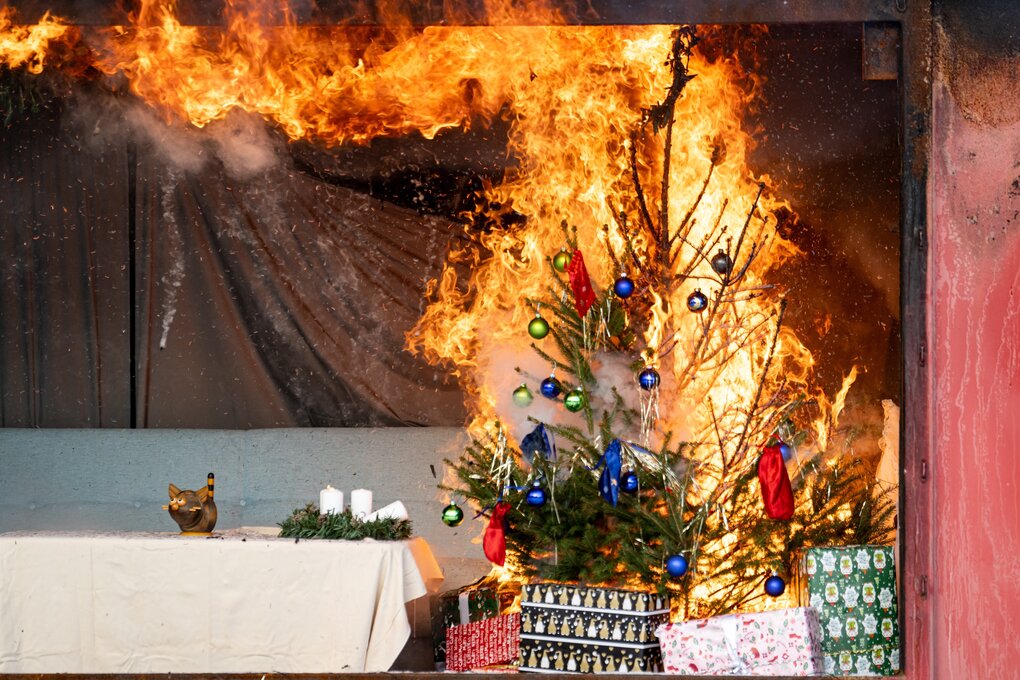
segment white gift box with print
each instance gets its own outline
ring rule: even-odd
[[[823,668],[818,615],[810,606],[756,613],[729,615],[662,625],[656,632],[659,638],[665,673],[691,675],[808,676],[821,674]]]

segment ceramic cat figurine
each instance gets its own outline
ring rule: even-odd
[[[207,480],[207,487],[195,491],[189,490],[181,490],[171,483],[168,490],[170,501],[163,509],[169,510],[169,514],[179,526],[183,534],[196,535],[209,535],[215,526],[217,519],[217,510],[214,500],[214,473],[209,473]]]

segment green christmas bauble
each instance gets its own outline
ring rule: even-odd
[[[580,411],[585,407],[586,399],[584,392],[579,388],[577,388],[567,393],[567,394],[564,398],[564,404],[568,411],[576,413]]]
[[[544,318],[537,314],[536,317],[529,322],[528,330],[529,334],[536,340],[540,340],[547,336],[550,330],[548,322]]]
[[[514,390],[512,397],[513,401],[517,406],[524,407],[530,405],[533,399],[533,394],[526,385],[522,383],[519,387]]]
[[[571,254],[565,250],[560,250],[554,257],[552,262],[555,270],[561,273],[565,272],[572,258]]]
[[[442,510],[442,520],[448,527],[455,527],[461,524],[464,518],[464,512],[456,503],[452,502]]]

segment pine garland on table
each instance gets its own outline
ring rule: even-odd
[[[318,506],[312,502],[303,508],[295,509],[290,517],[277,525],[281,527],[279,536],[284,538],[348,540],[354,541],[366,539],[393,541],[408,539],[412,534],[412,526],[410,521],[405,519],[385,518],[367,521],[353,516],[348,509],[338,514],[332,513],[320,516]]]

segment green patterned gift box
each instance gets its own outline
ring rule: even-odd
[[[809,605],[818,611],[822,634],[822,647],[826,672],[835,675],[895,675],[900,669],[900,640],[896,590],[895,562],[893,548],[886,546],[850,546],[846,547],[817,547],[806,550],[801,562],[799,592],[802,605]]]

